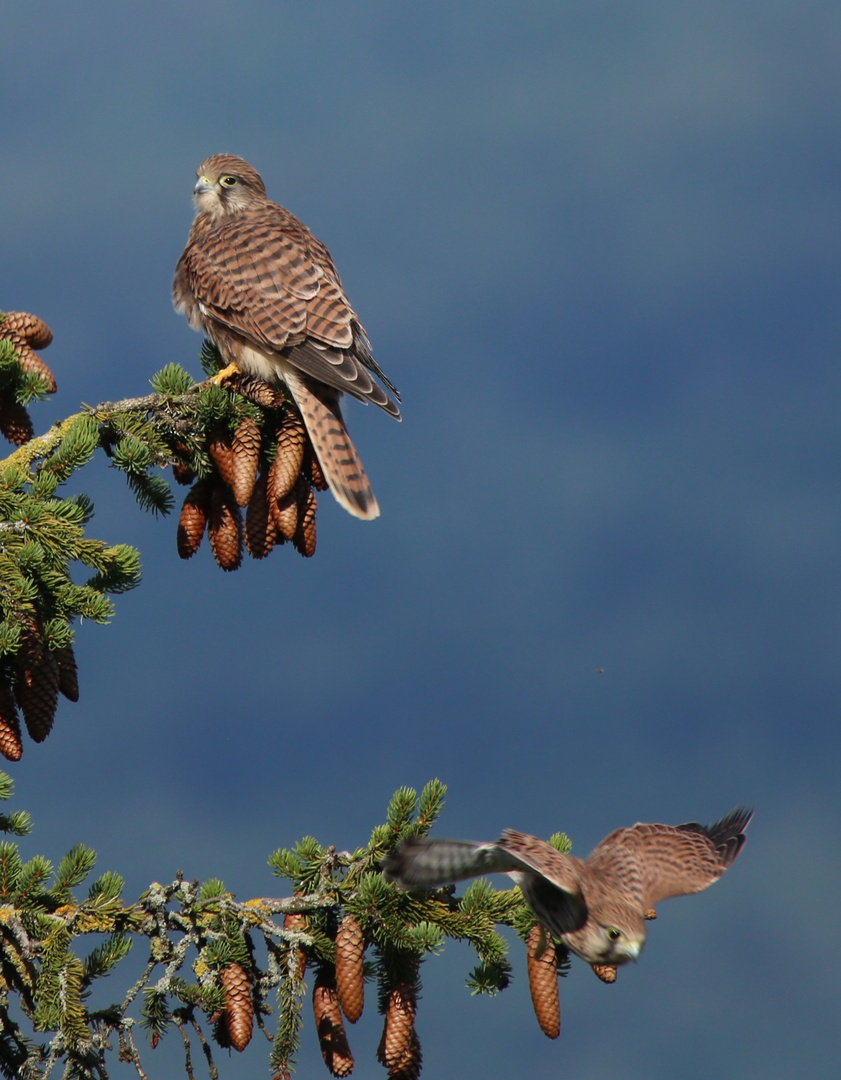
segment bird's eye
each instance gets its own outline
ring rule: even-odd
[[[238,182],[237,177],[230,175],[226,175],[221,177],[220,178],[220,183],[224,186],[228,188],[235,186]]]
[[[608,936],[611,941],[617,941],[621,936],[621,932],[617,929],[613,928],[609,928],[607,932]]]

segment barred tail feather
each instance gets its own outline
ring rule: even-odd
[[[364,520],[372,520],[379,516],[380,510],[360,459],[346,429],[339,406],[339,393],[328,387],[307,381],[292,369],[287,368],[283,373],[283,377],[301,413],[317,458],[329,488],[340,505],[354,516]]]

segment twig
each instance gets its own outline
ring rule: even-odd
[[[195,1080],[195,1076],[192,1065],[191,1049],[189,1037],[185,1028],[185,1023],[183,1019],[176,1017],[174,1021],[181,1035],[184,1044],[185,1062],[185,1070],[189,1080]]]
[[[206,1059],[211,1080],[218,1080],[219,1072],[213,1060],[211,1049],[206,1039],[202,1030],[196,1020],[193,1017],[190,1022],[194,1028],[200,1041]]]
[[[123,1044],[123,1035],[125,1040],[124,1044],[127,1049],[128,1058],[134,1066],[141,1080],[148,1080],[147,1075],[142,1067],[138,1050],[133,1039],[132,1028],[134,1021],[128,1018],[124,1018],[119,1029],[121,1037],[121,1044]]]
[[[135,984],[130,988],[125,997],[120,1008],[121,1015],[124,1015],[129,1006],[134,999],[140,992],[146,984],[151,974],[158,962],[152,958],[147,963],[142,974]]]

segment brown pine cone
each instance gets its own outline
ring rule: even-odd
[[[197,480],[185,498],[182,508],[177,531],[177,548],[180,558],[188,559],[199,549],[210,513],[211,497],[214,485],[210,479]]]
[[[46,348],[53,340],[52,332],[45,322],[32,314],[21,312],[7,312],[0,322],[0,338],[9,337],[13,334],[17,336],[24,342],[34,348]]]
[[[420,1042],[416,1032],[413,1027],[408,1047],[400,1059],[388,1068],[388,1075],[391,1080],[416,1080],[420,1075],[422,1067],[422,1055]],[[382,1061],[382,1049],[385,1036],[385,1030],[378,1051],[378,1059]]]
[[[172,442],[170,449],[173,457],[170,463],[172,470],[173,477],[177,483],[186,486],[192,484],[197,477],[191,467],[183,460],[189,453],[189,448],[187,444],[179,438]]]
[[[302,470],[304,474],[310,481],[313,488],[318,491],[322,491],[327,490],[328,486],[320,465],[311,442],[308,438],[303,461]]]
[[[285,930],[302,932],[306,930],[306,916],[301,913],[289,913],[284,916],[283,926]],[[303,978],[306,969],[307,961],[306,951],[302,948],[296,947],[294,951],[294,957],[289,957],[295,965],[295,976],[298,982]]]
[[[37,375],[45,384],[46,393],[56,393],[57,385],[54,375],[51,370],[39,356],[27,344],[18,344],[15,340],[11,339],[15,345],[18,355],[18,361],[22,370],[28,373]]]
[[[295,493],[297,505],[297,519],[295,532],[292,538],[293,545],[300,554],[308,558],[314,555],[316,548],[316,495],[309,482],[303,475],[299,475],[295,488]]]
[[[592,969],[597,976],[604,982],[610,984],[615,982],[617,977],[617,967],[614,965],[591,964]]]
[[[232,490],[233,484],[234,463],[231,433],[224,429],[217,429],[208,435],[206,445],[211,458],[223,482]]]
[[[33,437],[34,431],[31,419],[26,408],[14,400],[7,397],[0,397],[0,431],[7,440],[17,446],[23,445]]]
[[[54,657],[58,670],[58,688],[60,693],[72,702],[79,702],[79,693],[77,667],[72,644],[54,650]]]
[[[231,489],[239,506],[244,507],[248,504],[254,488],[258,470],[261,446],[261,434],[259,426],[253,419],[246,417],[235,431],[231,442],[232,454],[232,476]]]
[[[351,1074],[354,1066],[354,1060],[348,1044],[339,1005],[338,992],[328,976],[322,971],[316,978],[313,990],[313,1007],[316,1028],[324,1061],[331,1075],[335,1077],[345,1077]]]
[[[173,477],[178,484],[184,486],[192,484],[195,479],[195,474],[190,467],[180,462],[172,462],[171,465]]]
[[[253,1026],[253,1010],[250,985],[247,973],[239,963],[233,963],[220,971],[220,980],[225,991],[225,1016],[232,1046],[238,1051],[244,1050],[251,1038]]]
[[[270,513],[267,495],[267,482],[268,474],[265,469],[257,479],[248,504],[245,519],[245,544],[252,557],[256,559],[265,558],[271,551],[278,539],[277,527]],[[282,543],[286,538],[281,538]]]
[[[336,979],[339,1001],[346,1019],[351,1023],[356,1023],[362,1014],[364,1003],[363,961],[365,948],[364,934],[358,921],[352,914],[346,914],[340,925],[336,937]]]
[[[0,681],[0,752],[7,760],[14,761],[19,760],[22,754],[21,732],[17,709],[11,687],[4,681]]]
[[[278,409],[287,405],[287,399],[282,392],[258,377],[240,372],[233,375],[226,381],[226,385],[249,400],[267,409]]]
[[[22,370],[28,373],[37,375],[45,384],[46,393],[55,393],[57,389],[57,383],[51,370],[39,356],[26,344],[21,342],[14,335],[7,338],[12,341],[18,355],[18,362]]]
[[[234,571],[241,565],[243,552],[243,524],[241,512],[232,495],[224,485],[216,483],[211,496],[210,516],[208,526],[208,534],[213,555],[220,568],[225,571]]]
[[[529,933],[527,940],[527,965],[530,990],[534,1011],[540,1027],[546,1036],[553,1039],[558,1037],[561,1025],[555,943],[541,925],[536,924]]]
[[[275,434],[277,445],[277,453],[271,468],[269,478],[269,495],[279,501],[291,492],[301,470],[307,438],[303,421],[299,413],[294,408],[287,408],[284,412]]]
[[[51,730],[54,722],[58,698],[58,667],[51,650],[43,649],[37,662],[26,666],[19,666],[19,678],[13,689],[17,703],[23,715],[28,733],[34,742],[43,742]]]
[[[297,494],[294,490],[286,494],[280,501],[274,499],[269,493],[268,498],[270,517],[274,524],[277,531],[284,541],[294,539],[298,526],[298,507]]]
[[[57,388],[55,379],[51,370],[33,350],[46,347],[51,343],[53,336],[49,327],[41,319],[27,313],[13,312],[7,314],[0,324],[0,337],[11,341],[18,355],[18,362],[24,371],[38,375],[45,382],[47,392],[54,393]]]
[[[386,1067],[390,1076],[411,1076],[404,1069],[413,1061],[413,1047],[414,1021],[416,1013],[416,995],[414,985],[407,981],[399,981],[391,988],[382,1036],[377,1053],[378,1060]],[[420,1070],[420,1056],[418,1052],[417,1075]]]

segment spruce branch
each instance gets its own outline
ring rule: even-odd
[[[353,1062],[343,1018],[353,1024],[363,1010],[363,979],[376,980],[376,998],[385,1026],[378,1056],[390,1075],[419,1075],[422,1057],[414,1023],[420,997],[422,963],[440,953],[447,939],[469,940],[480,961],[465,980],[471,993],[496,994],[508,985],[513,971],[499,927],[512,927],[525,938],[535,940],[535,923],[518,890],[496,891],[485,881],[473,882],[459,899],[452,888],[422,893],[402,893],[382,878],[379,862],[402,839],[427,828],[444,803],[445,785],[433,780],[419,796],[412,788],[399,788],[389,803],[386,824],[373,829],[371,842],[349,853],[308,837],[269,856],[271,870],[292,883],[292,895],[239,901],[220,879],[193,882],[180,873],[168,884],[153,883],[133,904],[123,901],[123,879],[111,870],[97,876],[84,896],[77,893],[94,868],[95,853],[77,843],[55,866],[41,855],[24,862],[14,840],[0,843],[0,1074],[46,1078],[61,1066],[65,1075],[98,1080],[106,1075],[111,1048],[142,1077],[147,1076],[145,1039],[153,1049],[175,1029],[180,1033],[186,1077],[195,1075],[197,1039],[209,1075],[219,1076],[212,1045],[242,1052],[250,1042],[255,1022],[270,1041],[267,1076],[290,1077],[304,1032],[305,966],[311,971],[317,1034],[326,1063],[334,1075],[347,1075]],[[115,1003],[101,1010],[88,1009],[87,994],[93,980],[120,979],[121,965],[132,948],[145,947],[147,954],[142,972]],[[32,1031],[8,1019],[7,1004],[16,1000]],[[555,962],[558,975],[566,973],[566,951],[553,941]],[[11,780],[0,772],[0,801],[12,796]],[[139,1024],[145,1031],[144,1042],[134,1036]],[[89,934],[97,935],[92,948],[84,943]],[[374,962],[363,959],[368,947]]]
[[[140,580],[140,554],[128,545],[95,540],[87,532],[94,508],[86,494],[63,495],[60,488],[101,451],[115,470],[121,471],[140,508],[162,517],[171,513],[176,502],[164,470],[170,469],[177,483],[193,485],[182,506],[177,535],[179,557],[192,558],[207,533],[212,556],[223,571],[237,570],[246,552],[259,560],[287,542],[306,558],[316,549],[316,493],[324,482],[296,410],[283,392],[255,378],[239,374],[228,377],[223,387],[214,380],[221,364],[217,350],[205,341],[200,362],[210,378],[198,382],[179,364],[169,363],[152,377],[152,393],[87,405],[35,437],[27,405],[57,390],[53,374],[33,350],[46,347],[53,338],[49,328],[33,315],[0,312],[0,431],[19,447],[0,462],[0,755],[17,761],[23,752],[22,729],[40,743],[52,729],[59,695],[78,700],[79,688],[73,645],[73,623],[79,618],[106,624],[114,614],[110,597],[136,587]],[[92,572],[82,584],[75,579],[80,566]],[[300,437],[289,442],[293,427]]]

